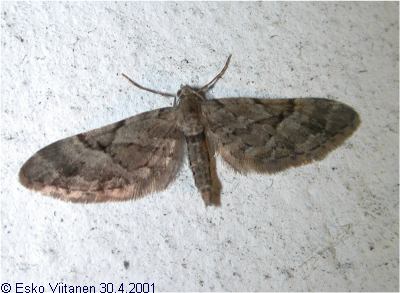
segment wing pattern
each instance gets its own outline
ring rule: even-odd
[[[180,167],[183,154],[183,136],[176,126],[176,112],[174,108],[163,108],[157,110],[146,112],[110,125],[58,141],[40,150],[27,161],[21,169],[19,175],[21,183],[27,187],[64,200],[76,202],[97,202],[137,198],[149,193],[165,189],[175,177]]]
[[[202,105],[202,112],[206,126],[208,139],[213,143],[216,150],[236,171],[244,173],[251,171],[272,173],[303,164],[316,160],[320,160],[352,134],[360,122],[358,114],[349,106],[332,100],[317,98],[291,99],[264,99],[242,98],[224,98],[226,99],[209,100]]]

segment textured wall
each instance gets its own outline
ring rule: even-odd
[[[96,285],[101,281],[124,282],[140,281],[155,282],[157,290],[246,290],[398,290],[398,105],[398,23],[398,3],[79,3],[3,3],[1,14],[1,76],[2,122],[1,145],[1,281],[43,284],[61,282],[71,285]],[[138,201],[87,205],[64,203],[26,190],[16,181],[20,165],[40,148],[58,139],[110,123],[147,110],[170,105],[173,101],[136,89],[120,76],[121,71],[151,87],[171,92],[176,91],[182,83],[197,85],[204,84],[220,69],[229,53],[233,54],[232,63],[226,74],[211,93],[211,97],[326,97],[347,103],[358,111],[362,120],[361,127],[345,144],[322,161],[269,176],[265,175],[240,176],[218,160],[218,170],[223,186],[221,208],[206,208],[197,192],[186,160],[177,180],[166,190]]]

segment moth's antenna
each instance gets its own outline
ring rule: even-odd
[[[229,56],[223,68],[220,73],[216,76],[208,83],[202,87],[197,91],[200,91],[205,92],[211,89],[216,83],[223,75],[227,69],[231,59],[232,55],[229,55]]]
[[[134,81],[126,75],[123,73],[122,72],[122,76],[126,78],[129,81],[135,86],[143,90],[151,92],[157,94],[167,97],[174,97],[175,99],[176,95],[174,94],[161,92],[156,90],[150,89],[143,86]]]

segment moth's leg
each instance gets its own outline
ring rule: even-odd
[[[143,86],[134,81],[126,75],[123,73],[122,72],[122,76],[126,78],[129,81],[135,86],[143,90],[151,92],[157,94],[167,97],[172,97],[176,98],[176,96],[175,94],[167,93],[151,89]]]

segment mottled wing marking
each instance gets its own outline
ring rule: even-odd
[[[329,152],[342,143],[356,129],[360,122],[358,114],[349,106],[332,100],[316,98],[292,99],[263,99],[241,98],[228,98],[206,101],[202,106],[202,110],[209,140],[214,143],[216,151],[237,171],[245,173],[250,171],[265,172],[276,172],[291,167],[322,159]]]
[[[176,113],[174,108],[164,108],[146,112],[125,120],[100,128],[55,142],[39,151],[27,161],[21,169],[19,176],[22,184],[27,187],[64,200],[76,202],[96,202],[137,198],[149,193],[165,189],[170,182],[174,179],[182,161],[184,138],[176,126]]]

